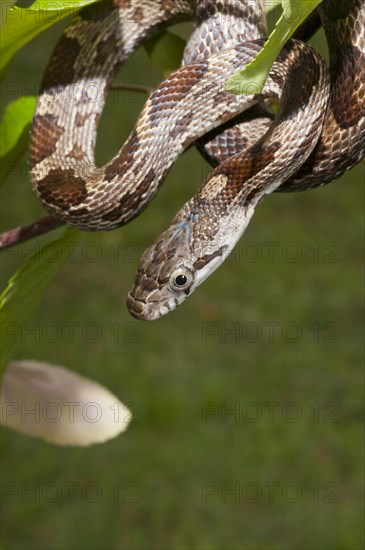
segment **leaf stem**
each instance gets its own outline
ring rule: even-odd
[[[28,225],[15,228],[1,234],[0,235],[0,251],[10,247],[11,247],[35,237],[49,232],[64,225],[62,221],[56,219],[51,216],[47,216]]]
[[[112,84],[109,89],[112,91],[133,91],[141,93],[150,94],[153,90],[154,89],[146,86],[145,86],[134,84]]]

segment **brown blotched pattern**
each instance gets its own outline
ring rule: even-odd
[[[30,168],[43,160],[52,154],[60,137],[64,131],[62,127],[58,125],[58,119],[55,115],[49,114],[42,115],[36,114],[33,119],[32,136],[33,134],[33,146],[30,151]]]
[[[213,0],[203,0],[198,3],[194,30],[187,44],[184,54],[184,63],[188,64],[210,56],[225,49],[229,49],[245,42],[267,37],[266,21],[260,1],[256,0],[240,3],[235,0],[227,0],[223,2],[217,2]],[[207,134],[197,142],[198,149],[211,165],[216,166],[233,155],[242,152],[252,145],[266,133],[272,121],[272,117],[265,107],[254,106],[227,123]],[[224,102],[235,98],[223,91],[217,98],[217,102]]]
[[[364,0],[325,0],[318,8],[325,30],[330,52],[331,93],[327,113],[319,141],[315,149],[309,158],[294,176],[284,183],[277,191],[298,191],[312,188],[329,183],[340,176],[360,161],[365,155],[365,11]]]
[[[57,202],[61,208],[68,208],[80,205],[87,198],[87,192],[85,182],[82,178],[76,176],[72,170],[64,170],[52,169],[38,184],[38,192],[41,199],[48,202]]]
[[[289,133],[289,123],[306,102],[310,104],[315,92],[311,83],[319,69],[309,47],[291,42],[280,54],[260,97],[237,96],[223,92],[226,80],[249,62],[263,44],[252,40],[266,35],[266,26],[258,0],[112,0],[83,9],[66,30],[56,46],[45,73],[31,133],[30,162],[34,190],[46,209],[69,225],[88,230],[104,230],[116,228],[139,214],[152,199],[174,161],[189,144],[203,136],[204,153],[215,164],[228,160],[232,154],[248,150],[248,155],[240,167],[236,160],[230,165],[237,173],[227,175],[227,189],[241,177],[243,166],[257,166],[272,162],[269,152],[275,144],[294,139]],[[337,177],[364,156],[364,0],[324,0],[319,11],[330,44],[332,89],[330,103],[320,139],[311,156],[291,181],[285,184],[288,191],[319,185]],[[128,141],[111,161],[101,168],[95,167],[94,158],[97,124],[105,102],[106,91],[115,73],[142,41],[168,25],[195,17],[196,25],[185,53],[185,63],[196,61],[171,75],[150,96]],[[265,98],[279,97],[287,76],[291,73],[292,84],[282,101],[282,110],[272,127],[272,117],[262,105],[242,115],[243,111]],[[321,99],[301,122],[301,128],[312,124],[314,134],[319,133]],[[311,143],[309,135],[298,128],[306,136],[293,155],[294,166],[300,166]],[[268,131],[269,141],[264,155],[251,146]],[[249,198],[253,197],[251,190],[262,185],[249,178]],[[224,196],[221,177],[216,189]],[[238,116],[231,125],[226,122]],[[270,172],[270,166],[260,171]],[[292,66],[296,58],[298,67]]]

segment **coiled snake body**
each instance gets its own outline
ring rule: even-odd
[[[364,101],[365,79],[365,12],[363,0],[324,0],[319,11],[330,45],[331,92],[327,67],[318,53],[301,41],[290,40],[275,62],[262,94],[250,96],[228,94],[223,91],[226,80],[250,61],[262,47],[264,40],[256,40],[234,43],[242,31],[215,33],[215,53],[199,60],[194,45],[211,42],[211,38],[199,33],[199,25],[209,30],[209,19],[221,11],[251,27],[253,33],[265,34],[260,14],[252,2],[228,0],[215,2],[211,0],[113,0],[84,9],[62,36],[53,53],[43,81],[31,134],[30,163],[34,191],[44,206],[51,214],[69,225],[88,230],[107,230],[120,226],[139,214],[152,199],[174,161],[191,143],[265,98],[280,97],[279,113],[265,134],[253,145],[252,139],[242,139],[242,129],[251,127],[250,116],[243,120],[241,130],[231,129],[216,135],[205,147],[213,162],[221,162],[204,183],[198,194],[182,208],[169,227],[141,259],[136,282],[128,298],[128,306],[132,314],[142,319],[154,319],[176,307],[222,262],[242,234],[257,204],[263,197],[281,186],[286,190],[298,190],[323,184],[339,176],[362,158],[365,152]],[[199,15],[195,31],[185,53],[186,65],[168,77],[149,97],[130,137],[114,158],[103,167],[95,167],[94,152],[97,123],[103,107],[107,88],[116,71],[145,38],[167,25],[194,17],[196,10]],[[269,117],[262,113],[257,132],[266,131]],[[230,48],[220,52],[222,38]]]

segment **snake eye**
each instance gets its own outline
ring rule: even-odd
[[[188,280],[186,276],[187,275],[181,274],[175,278],[175,284],[180,287],[182,287],[186,285]]]
[[[184,290],[190,286],[192,282],[193,278],[192,274],[189,269],[184,268],[180,268],[175,270],[172,274],[170,278],[170,283],[173,289],[179,291]]]

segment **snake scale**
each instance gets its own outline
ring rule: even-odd
[[[250,96],[229,94],[223,91],[226,80],[253,59],[263,46],[265,30],[259,0],[106,0],[100,4],[83,9],[63,34],[56,46],[45,73],[31,131],[30,164],[33,189],[44,207],[55,217],[74,227],[97,231],[119,227],[138,215],[153,198],[175,160],[190,145],[198,140],[213,164],[219,164],[208,177],[195,197],[184,206],[152,247],[142,256],[135,283],[128,297],[130,313],[141,319],[154,319],[176,307],[225,259],[244,231],[257,205],[265,195],[277,190],[300,190],[324,184],[338,177],[358,162],[365,155],[365,0],[323,0],[318,9],[330,49],[330,75],[320,55],[304,42],[291,39],[276,59],[262,93]],[[95,166],[94,153],[97,126],[110,83],[116,72],[144,40],[168,25],[195,18],[197,22],[185,53],[183,66],[164,80],[149,97],[130,136],[117,154],[103,167]],[[267,98],[280,98],[279,111],[273,123],[261,103]]]

